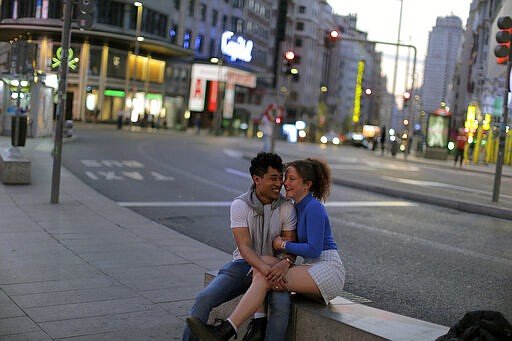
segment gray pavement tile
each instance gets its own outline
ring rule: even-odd
[[[114,268],[130,268],[148,266],[154,266],[185,263],[187,260],[168,252],[153,247],[152,249],[142,250],[138,248],[121,252],[108,252],[86,253],[80,253],[81,257],[96,268],[103,270]]]
[[[22,295],[11,296],[18,306],[24,309],[27,308],[63,305],[78,303],[94,302],[126,298],[130,298],[138,296],[133,290],[123,286],[118,285],[107,287],[95,288],[53,292],[42,293]]]
[[[52,293],[66,291],[99,288],[107,288],[113,286],[117,286],[118,282],[102,274],[98,276],[88,277],[86,282],[82,279],[61,279],[49,281],[45,281],[13,284],[7,285],[2,285],[1,287],[4,292],[10,296],[35,294],[44,293]]]
[[[16,267],[17,268],[9,269],[2,268],[0,275],[0,285],[32,282],[36,282],[67,279],[76,279],[80,278],[85,279],[101,274],[99,271],[86,264],[65,264],[48,262],[47,264],[21,264]]]
[[[181,340],[182,332],[185,324],[183,321],[173,320],[163,325],[159,325],[148,328],[127,328],[121,331],[110,332],[106,333],[70,338],[68,340],[79,341],[126,341],[133,340],[137,341],[142,340]]]
[[[188,316],[194,302],[194,299],[188,299],[186,300],[176,301],[160,303],[158,305],[163,309],[167,311],[172,314],[184,319]]]
[[[120,282],[138,291],[143,291],[159,289],[163,289],[186,286],[198,284],[201,285],[204,280],[204,270],[196,265],[191,263],[185,264],[168,265],[149,267],[139,267],[127,269],[112,269],[108,270],[109,275],[116,279]]]
[[[41,226],[37,224],[31,220],[27,219],[27,217],[23,215],[7,217],[4,213],[5,211],[0,207],[0,212],[2,212],[2,218],[0,224],[0,240],[2,239],[1,236],[2,233],[21,232],[36,232],[41,230]]]
[[[26,308],[25,311],[30,318],[37,323],[56,321],[86,318],[86,317],[103,316],[127,313],[150,310],[153,304],[149,301],[139,296],[137,297],[119,298],[100,301],[74,303],[51,306],[36,307],[30,308]]]
[[[153,302],[158,303],[177,301],[189,299],[194,299],[197,295],[204,287],[201,282],[196,284],[191,284],[185,287],[174,287],[166,289],[153,290],[149,291],[144,291],[142,294],[146,297]]]
[[[40,329],[31,319],[26,316],[20,316],[22,317],[0,318],[0,337],[13,335],[40,331]]]
[[[0,341],[47,341],[52,340],[47,334],[42,331],[34,331],[36,332],[20,333],[14,334],[12,335],[0,336]]]
[[[70,319],[40,323],[40,326],[53,338],[65,338],[82,336],[83,337],[89,336],[88,340],[96,340],[96,335],[112,332],[122,333],[128,330],[132,331],[145,329],[150,330],[156,329],[160,326],[170,326],[178,330],[184,327],[184,323],[180,320],[155,305],[146,310],[122,314],[116,314],[76,319]],[[136,340],[147,339],[136,337],[132,338],[128,336],[130,340]]]
[[[2,291],[0,289],[0,319],[11,317],[20,317],[25,316],[24,312]]]

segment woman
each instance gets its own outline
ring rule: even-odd
[[[198,337],[204,340],[227,340],[236,334],[237,328],[255,312],[260,308],[269,290],[285,290],[306,295],[320,299],[326,304],[332,299],[341,294],[345,279],[345,271],[337,250],[337,246],[333,238],[329,220],[326,210],[322,203],[330,192],[331,180],[330,171],[326,163],[322,160],[310,158],[291,162],[287,166],[285,181],[286,196],[294,201],[297,212],[297,242],[287,242],[278,236],[274,240],[273,245],[274,249],[282,253],[295,254],[304,258],[304,264],[290,267],[283,276],[272,273],[266,277],[255,269],[252,284],[228,319],[222,320],[218,326],[200,325],[192,331]],[[278,257],[269,257],[264,259],[271,265],[281,260]]]

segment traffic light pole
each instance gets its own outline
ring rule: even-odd
[[[512,67],[511,57],[507,63],[506,82],[504,95],[503,106],[502,122],[500,123],[498,151],[495,174],[492,201],[496,203],[499,199],[500,188],[502,175],[502,170],[504,161],[504,157],[506,137],[506,129],[508,121],[508,101],[510,89],[510,79]]]
[[[62,57],[59,72],[58,103],[57,104],[56,123],[54,140],[53,159],[52,181],[51,190],[51,203],[54,204],[59,202],[60,178],[61,172],[62,154],[63,126],[66,102],[67,81],[69,52],[71,33],[71,21],[73,4],[72,0],[64,0],[64,12],[62,38]]]

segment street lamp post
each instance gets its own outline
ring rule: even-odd
[[[395,57],[394,66],[393,80],[392,91],[393,98],[395,98],[397,75],[398,61],[400,42],[401,28],[402,16],[403,4],[403,0],[399,0],[400,2],[400,10],[398,28],[398,33],[397,40]],[[395,101],[394,100],[391,104],[390,117],[390,121],[388,126],[391,127],[391,125],[393,121],[393,105]]]
[[[133,72],[132,95],[132,116],[136,109],[135,104],[136,100],[137,86],[136,84],[137,80],[137,66],[138,60],[137,60],[139,53],[139,43],[144,40],[141,34],[141,26],[143,6],[141,2],[137,1],[133,3],[135,7],[137,7],[136,29],[134,47],[134,59]]]

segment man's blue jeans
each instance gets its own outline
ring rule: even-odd
[[[205,323],[207,323],[211,310],[216,307],[246,292],[252,281],[252,273],[249,273],[251,267],[245,260],[239,260],[229,263],[223,266],[213,281],[204,289],[200,292],[196,298],[189,316],[195,316]],[[269,308],[269,313],[265,341],[284,341],[288,324],[291,303],[290,294],[286,292],[270,292],[268,296]],[[187,341],[198,340],[192,335],[188,326],[185,326],[182,340]]]

